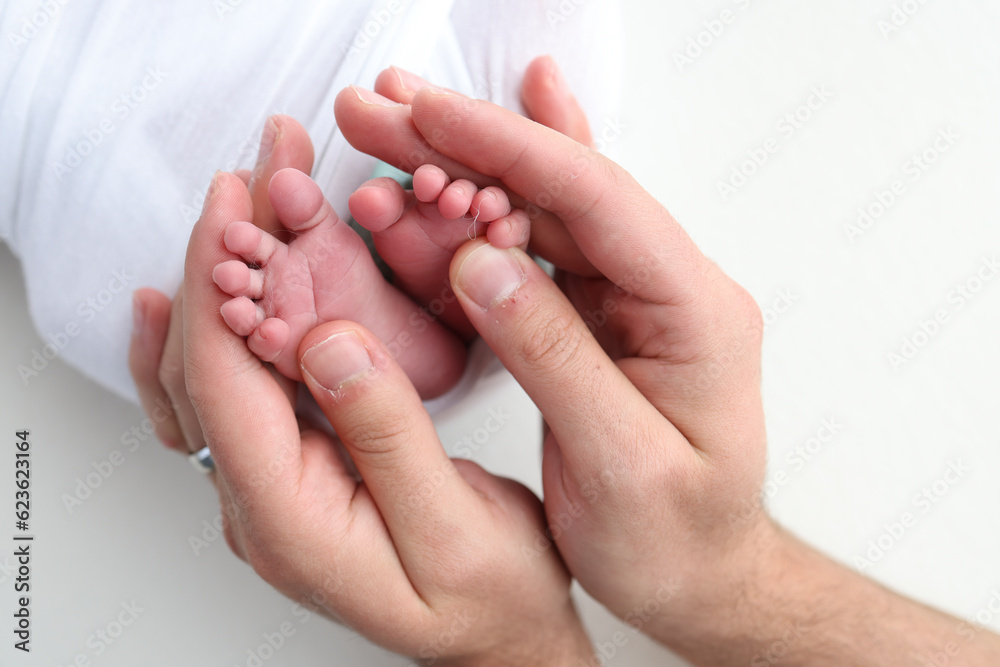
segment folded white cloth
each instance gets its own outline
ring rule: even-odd
[[[177,0],[168,4],[111,0],[77,3],[66,0],[14,0],[3,5],[0,29],[8,54],[0,62],[0,232],[22,263],[32,317],[48,348],[104,386],[134,401],[137,396],[125,362],[131,325],[131,291],[149,285],[172,295],[180,283],[186,244],[214,170],[252,167],[265,118],[280,111],[298,118],[310,132],[321,157],[315,173],[339,213],[346,214],[346,198],[371,172],[374,159],[338,148],[331,99],[346,82],[371,87],[376,72],[393,63],[433,80],[520,111],[519,86],[525,67],[537,54],[553,53],[594,124],[602,124],[615,116],[622,69],[620,19],[612,0],[515,0],[497,4],[464,0],[407,0],[245,3],[240,0]],[[24,368],[30,371],[32,351],[26,351]]]

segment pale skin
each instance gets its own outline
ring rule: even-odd
[[[418,414],[419,396],[379,340],[361,327],[331,341],[360,341],[364,358],[376,360],[376,375],[396,378],[373,392],[317,389],[318,402],[324,410],[333,405],[355,405],[352,418],[332,420],[364,481],[348,474],[331,438],[299,424],[292,410],[291,381],[271,373],[223,321],[217,312],[230,297],[212,282],[213,269],[231,253],[224,245],[225,227],[234,220],[253,220],[263,229],[280,231],[280,221],[257,186],[285,167],[308,170],[312,155],[307,136],[292,119],[278,118],[276,140],[263,142],[262,158],[254,176],[219,174],[191,240],[184,287],[172,307],[166,297],[147,289],[136,294],[137,326],[129,359],[145,406],[167,399],[176,407],[173,419],[157,421],[162,437],[185,452],[210,442],[220,467],[214,479],[219,490],[227,540],[234,552],[283,592],[396,651],[441,664],[524,664],[532,658],[559,665],[590,650],[569,596],[569,577],[556,550],[550,547],[530,563],[519,557],[518,546],[545,529],[541,503],[521,485],[489,475],[471,463],[446,459],[427,414],[399,425],[423,430],[417,447],[370,438],[362,432],[372,415],[383,423],[393,415]],[[302,343],[303,352],[342,328],[345,322],[332,322],[310,333]],[[553,102],[578,108],[570,96],[554,98],[544,83],[532,103],[542,108]],[[311,389],[331,364],[310,365],[308,353],[302,370]],[[240,439],[253,432],[252,442],[265,437],[275,448],[248,456],[250,448]],[[225,425],[232,418],[240,419],[247,431],[231,430]],[[203,391],[228,398],[217,405]]]
[[[765,444],[759,387],[760,313],[748,295],[700,253],[669,213],[617,165],[559,134],[486,103],[424,90],[409,96],[411,125],[400,125],[400,137],[414,129],[434,154],[426,162],[463,165],[463,176],[481,185],[499,180],[512,195],[532,203],[547,195],[546,220],[574,241],[571,247],[554,243],[552,260],[588,274],[562,273],[556,285],[518,249],[499,250],[480,238],[461,247],[451,264],[451,280],[467,317],[541,409],[547,424],[544,451],[545,510],[567,568],[611,612],[639,625],[634,612],[656,598],[657,612],[641,618],[641,630],[699,665],[761,664],[766,651],[783,642],[780,665],[917,665],[944,651],[950,665],[994,665],[1000,660],[1000,639],[982,630],[968,642],[957,631],[960,621],[902,598],[825,558],[775,526],[757,506],[763,474]],[[256,491],[246,484],[256,457],[269,453],[280,423],[271,417],[247,423],[230,396],[248,394],[236,386],[256,386],[255,400],[281,406],[285,394],[212,310],[221,298],[196,254],[189,257],[185,298],[186,384],[197,408],[195,417],[219,458],[219,484],[250,491],[248,506],[260,512],[272,487]],[[314,378],[324,370],[308,347],[336,331],[363,342],[371,364],[344,364],[345,353],[326,369],[341,371],[340,385],[326,393],[310,379],[310,387],[352,453],[400,463],[395,481],[420,479],[424,463],[441,461],[421,407],[403,396],[411,386],[364,329],[340,321],[323,327],[299,349],[304,369]],[[352,115],[344,134],[380,157],[395,150],[378,135],[354,130],[397,123],[401,111],[340,96],[337,115]],[[525,637],[543,636],[568,650],[559,657],[530,655],[518,664],[573,664],[590,656],[571,623],[534,627]],[[476,589],[514,624],[538,602],[509,611],[504,593],[511,580],[490,582],[485,563]],[[265,555],[289,536],[272,536],[270,521],[248,514],[240,523]],[[464,508],[444,485],[436,510],[458,536],[478,527],[460,523]],[[466,654],[466,664],[504,664],[500,654]],[[234,360],[219,378],[200,371],[221,358]],[[593,336],[579,312],[607,314]],[[299,450],[287,443],[291,465],[307,458],[304,436]],[[301,563],[283,563],[303,584],[310,574]],[[541,550],[531,567],[547,567],[550,550]],[[391,396],[403,410],[385,411],[381,396]],[[434,557],[447,558],[458,545],[445,543]],[[553,177],[573,173],[556,191]],[[314,532],[304,531],[302,544],[314,544]],[[283,443],[298,442],[286,425]],[[669,580],[669,596],[657,597]]]
[[[247,221],[233,221],[223,230],[223,244],[233,257],[216,265],[212,276],[218,287],[233,298],[222,305],[221,314],[235,334],[246,337],[250,350],[292,380],[302,381],[296,354],[305,333],[326,322],[345,318],[365,325],[388,345],[423,399],[433,398],[453,387],[463,372],[465,357],[464,343],[447,325],[469,333],[471,326],[451,308],[441,313],[443,321],[421,309],[399,287],[417,295],[433,290],[453,304],[448,276],[448,262],[463,241],[485,234],[504,248],[527,243],[528,221],[523,212],[513,211],[504,192],[494,187],[481,190],[467,180],[452,182],[441,168],[426,164],[415,171],[412,192],[388,178],[371,181],[357,190],[349,203],[356,222],[371,230],[384,260],[396,273],[396,286],[384,281],[363,240],[338,216],[317,185],[303,172],[288,167],[275,173],[268,185],[269,202],[290,239],[287,243]]]

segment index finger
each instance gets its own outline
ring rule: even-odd
[[[659,303],[682,303],[697,296],[700,276],[707,262],[690,238],[663,206],[641,187],[628,172],[598,152],[544,126],[491,103],[424,88],[413,97],[412,118],[418,130],[435,150],[484,174],[500,179],[504,185],[529,201],[529,217],[537,210],[548,210],[560,217],[586,258],[613,283],[647,300]]]
[[[235,257],[223,245],[225,225],[234,220],[248,220],[252,215],[252,204],[246,187],[234,174],[218,173],[207,197],[203,215],[193,229],[185,263],[183,314],[185,380],[187,390],[220,475],[224,476],[235,497],[252,501],[252,506],[243,509],[279,513],[294,495],[294,484],[300,478],[301,454],[298,425],[291,405],[281,386],[248,348],[245,342],[228,328],[220,314],[221,305],[229,298],[215,284],[211,274],[216,264]]]

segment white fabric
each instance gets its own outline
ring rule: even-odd
[[[136,393],[125,363],[131,324],[131,291],[148,285],[173,295],[181,279],[185,247],[214,170],[253,166],[263,121],[274,112],[288,113],[303,122],[317,146],[319,182],[341,214],[348,195],[370,174],[374,160],[338,146],[331,99],[346,82],[370,87],[378,70],[393,63],[412,69],[432,80],[520,111],[519,86],[526,64],[542,53],[553,53],[596,126],[614,117],[619,96],[621,57],[620,22],[611,0],[484,3],[467,0],[407,0],[250,3],[239,0],[178,0],[167,4],[117,1],[18,0],[4,4],[0,30],[7,51],[0,66],[0,235],[22,261],[32,317],[43,339],[61,348],[60,356],[96,381],[133,401]],[[601,49],[589,48],[594,35],[601,35]]]

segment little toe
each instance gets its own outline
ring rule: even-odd
[[[264,267],[278,248],[283,244],[271,235],[258,228],[249,222],[237,221],[229,224],[225,230],[224,239],[225,246],[229,251],[239,255],[249,262]]]
[[[314,228],[327,221],[334,223],[339,222],[339,218],[323,194],[319,186],[306,174],[296,169],[288,168],[279,171],[272,177],[269,187],[269,199],[280,221],[287,229],[297,232],[304,232]]]
[[[461,218],[468,213],[474,197],[479,189],[470,181],[461,179],[450,184],[441,194],[438,201],[439,211],[444,218],[449,220]]]
[[[508,249],[514,247],[518,247],[524,250],[527,246],[530,236],[530,220],[526,212],[522,209],[516,209],[509,214],[490,223],[486,233],[488,241],[495,247],[502,249]]]
[[[221,307],[221,314],[227,325],[239,336],[249,336],[259,325],[264,319],[264,311],[247,297],[238,297],[225,302]]]
[[[406,208],[406,193],[397,181],[387,177],[383,177],[368,181],[352,194],[348,202],[349,209],[355,221],[363,227],[373,232],[381,232],[399,220]]]
[[[426,164],[417,168],[413,176],[413,191],[417,199],[422,202],[432,202],[436,200],[450,183],[450,179],[444,170],[434,165]]]
[[[263,292],[263,272],[256,269],[250,269],[245,263],[238,260],[230,260],[217,265],[213,271],[213,278],[218,287],[228,294],[235,297],[244,296],[253,299],[260,298]]]
[[[288,343],[290,336],[289,326],[285,321],[275,318],[267,318],[250,334],[247,340],[248,348],[262,361],[270,363],[275,361]]]
[[[509,214],[512,208],[505,192],[501,188],[490,186],[479,191],[474,197],[468,213],[478,221],[485,222],[491,222]]]

